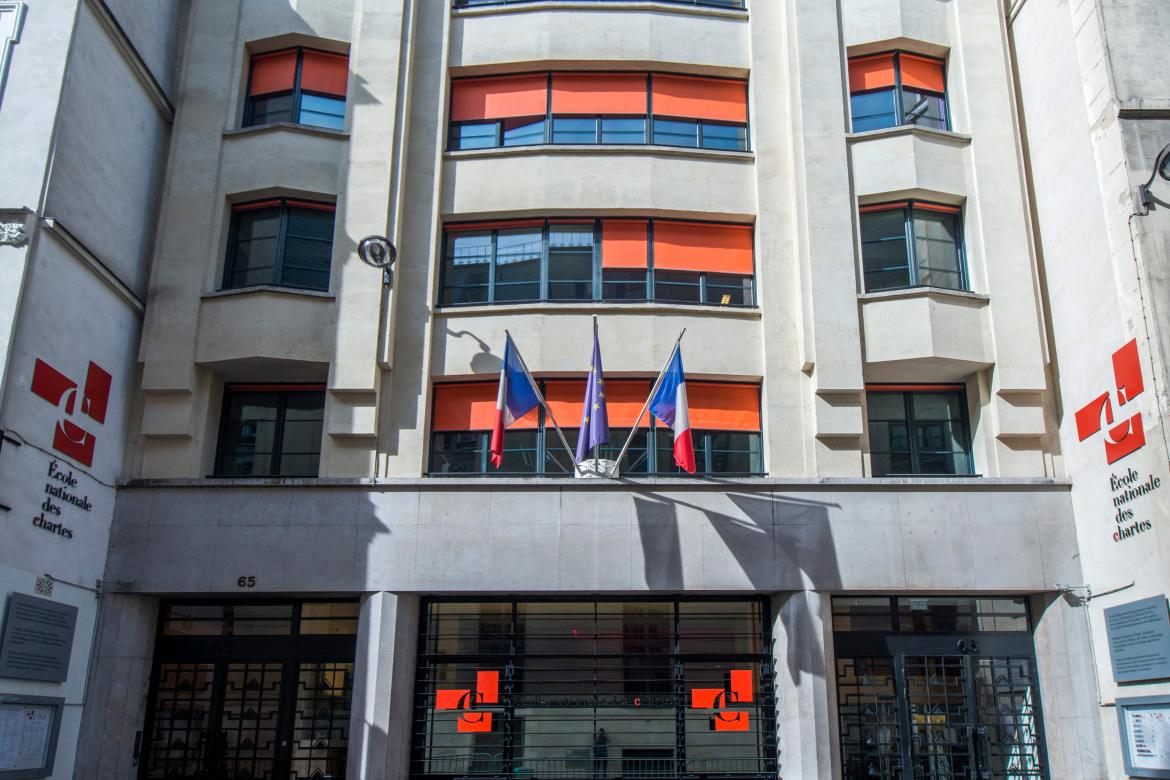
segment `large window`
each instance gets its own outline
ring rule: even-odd
[[[850,59],[849,64],[849,76],[852,128],[856,132],[906,125],[915,125],[944,130],[948,129],[944,61],[932,58],[898,52]]]
[[[266,284],[316,290],[328,290],[335,215],[333,205],[306,201],[278,199],[235,205],[232,210],[232,220],[225,271],[224,288],[235,288]]]
[[[225,387],[222,418],[215,474],[223,476],[264,476],[317,477],[323,424],[324,388],[318,385],[232,384]]]
[[[961,224],[961,210],[953,206],[916,201],[890,203],[860,207],[860,227],[865,289],[869,292],[924,286],[962,290],[968,287],[965,269]]]
[[[348,72],[348,58],[343,55],[302,48],[296,48],[252,56],[244,126],[288,122],[340,130],[344,127]]]
[[[777,770],[774,697],[764,600],[678,600],[663,598],[627,601],[604,599],[585,601],[477,601],[435,600],[424,603],[417,674],[411,776],[444,778],[474,776],[545,778],[641,778],[774,777]]]
[[[661,74],[600,72],[572,73],[559,72],[457,79],[452,82],[449,148],[455,150],[543,144],[649,144],[738,151],[748,150],[747,115],[747,84],[742,80]]]
[[[536,409],[506,431],[503,465],[498,470],[490,464],[490,439],[495,417],[496,382],[437,384],[434,389],[430,475],[572,476],[573,462],[544,411]],[[686,382],[698,475],[757,476],[763,472],[758,384]],[[673,432],[645,414],[620,469],[624,475],[685,474],[673,462]],[[606,395],[611,444],[600,449],[600,458],[615,459],[651,389],[651,380],[607,380]],[[585,386],[584,380],[548,380],[541,382],[543,393],[570,447],[575,451]]]
[[[654,0],[658,2],[676,5],[737,9],[746,9],[746,0]],[[501,5],[517,5],[536,2],[542,2],[546,0],[453,0],[454,8],[470,8]],[[598,0],[602,2],[628,2],[628,0]]]
[[[961,385],[869,385],[866,392],[872,472],[874,476],[899,475],[971,475],[973,471],[965,395]]]
[[[499,304],[545,301],[663,302],[723,306],[754,306],[753,230],[750,226],[686,221],[633,219],[566,219],[456,224],[447,224],[440,305]]]

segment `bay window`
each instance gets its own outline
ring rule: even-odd
[[[289,199],[272,199],[235,205],[232,209],[232,218],[223,284],[225,288],[238,288],[264,284],[315,290],[328,290],[334,226],[334,206],[330,204]]]
[[[961,385],[877,385],[867,385],[866,397],[872,470],[874,476],[899,475],[973,475],[965,394]]]
[[[961,229],[961,210],[957,207],[919,201],[905,201],[893,203],[862,206],[859,210],[864,282],[866,292],[926,286],[960,290],[967,289]]]
[[[945,64],[943,60],[900,52],[894,52],[849,59],[849,80],[852,127],[853,133],[906,125],[915,125],[943,130],[949,129],[945,82]]]
[[[244,126],[288,122],[339,130],[344,127],[348,74],[348,56],[299,47],[252,56]]]

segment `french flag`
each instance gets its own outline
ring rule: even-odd
[[[495,423],[491,441],[491,462],[497,470],[502,465],[504,450],[504,431],[540,404],[538,393],[523,365],[523,362],[509,334],[507,337],[498,391]]]
[[[663,374],[657,390],[651,400],[649,408],[652,414],[664,424],[671,427],[674,433],[674,458],[676,465],[693,475],[696,471],[692,433],[690,427],[684,372],[681,354],[681,345],[676,344],[674,353]]]

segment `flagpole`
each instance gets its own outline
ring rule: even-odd
[[[650,392],[641,410],[634,423],[630,433],[623,447],[615,460],[615,470],[620,469],[620,465],[630,446],[634,437],[637,433],[638,425],[645,414],[653,398],[659,387],[667,369],[680,345],[682,339],[686,331],[685,327],[681,332]]]
[[[552,422],[560,440],[569,456],[574,469],[576,468],[576,461],[575,454],[569,446],[551,410],[548,406],[542,394],[536,381],[532,376],[522,356],[521,352],[517,349],[516,354],[521,366],[533,389],[537,396],[538,400]],[[510,339],[510,334],[506,328],[505,331],[506,336]]]
[[[597,315],[593,315],[594,344],[598,344],[598,320]],[[600,459],[599,454],[599,445],[595,444],[592,448],[593,460],[596,465]],[[608,416],[607,421],[606,434],[608,438]],[[584,429],[582,431],[579,435],[583,435]],[[602,393],[604,398],[604,387]]]

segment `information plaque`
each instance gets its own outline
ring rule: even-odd
[[[1141,778],[1170,778],[1170,696],[1153,696],[1149,697],[1118,698],[1116,702],[1126,771],[1129,776]]]
[[[78,611],[77,607],[13,592],[9,598],[0,645],[0,677],[56,682],[63,682],[67,677]]]
[[[1166,597],[1161,595],[1109,608],[1104,611],[1114,680],[1118,683],[1134,682],[1170,678],[1170,614],[1167,609]]]
[[[0,694],[0,780],[28,780],[50,776],[52,772],[64,698],[57,698],[4,694]]]

